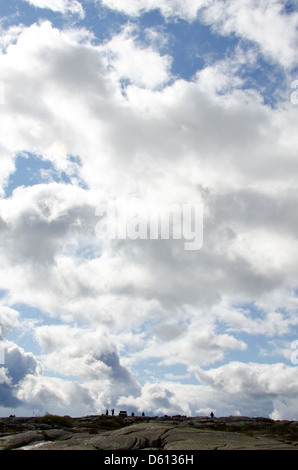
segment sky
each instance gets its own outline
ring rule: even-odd
[[[241,415],[298,420],[298,272],[297,268],[298,248],[298,133],[298,1],[273,0],[0,0],[0,361],[0,415],[32,416],[48,413],[77,416],[123,410],[150,415]],[[201,208],[201,244],[195,249],[185,249],[185,237],[138,236],[141,221],[148,221],[148,209],[154,214],[176,207]],[[136,236],[99,236],[114,207],[131,217],[120,221],[122,229],[129,225]]]

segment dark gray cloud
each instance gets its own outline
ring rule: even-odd
[[[16,346],[11,346],[6,349],[5,358],[5,366],[7,369],[8,375],[11,379],[13,385],[18,384],[26,375],[31,374],[35,375],[38,372],[40,372],[41,368],[35,357],[34,357],[32,353],[27,353],[15,345]]]
[[[137,395],[141,392],[141,388],[128,370],[120,364],[120,360],[118,354],[114,351],[101,354],[99,360],[106,364],[110,369],[109,375],[111,382],[111,390],[115,389],[114,395],[119,397],[119,394],[132,394]]]
[[[5,350],[5,364],[1,367],[2,371],[2,380],[0,383],[0,406],[13,408],[23,406],[23,400],[17,397],[18,390],[23,379],[30,375],[36,375],[41,371],[41,367],[35,358],[32,353],[27,353],[16,345],[12,343],[4,342]]]
[[[22,401],[17,398],[14,394],[15,390],[12,386],[5,383],[0,383],[0,406],[13,409],[22,405]]]

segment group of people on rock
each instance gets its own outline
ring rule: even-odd
[[[111,410],[111,415],[114,416],[115,412],[114,408],[112,409]],[[106,413],[105,413],[107,417],[109,415],[109,411],[110,410],[106,409]],[[132,412],[131,415],[132,417],[135,416],[134,412]],[[144,411],[143,413],[142,411],[142,417],[146,416],[145,415]]]
[[[111,415],[114,416],[115,410],[113,409],[115,408],[111,409]],[[214,413],[215,412],[211,411],[210,416],[212,418],[214,418]],[[110,415],[109,414],[109,410],[107,408],[106,410],[106,416]],[[133,411],[131,414],[132,418],[135,415]],[[143,411],[142,414],[143,418],[145,415],[145,414]]]

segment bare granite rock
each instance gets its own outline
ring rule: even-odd
[[[28,432],[24,432],[13,434],[3,437],[0,438],[0,450],[8,450],[25,446],[33,442],[42,441],[44,441],[44,437],[42,433],[38,431],[26,431]]]
[[[10,450],[19,448],[27,446],[30,444],[38,442],[38,443],[45,442],[53,440],[58,440],[62,439],[64,440],[68,439],[74,435],[64,430],[50,429],[45,431],[27,431],[13,434],[5,436],[0,438],[0,450]]]
[[[145,423],[143,424],[136,424],[119,430],[112,433],[106,433],[92,439],[91,440],[92,446],[100,450],[137,450],[145,448],[162,448],[162,438],[163,434],[169,431],[169,427],[159,423]]]
[[[229,417],[218,418],[177,416],[173,417],[135,417],[111,419],[96,415],[88,417],[60,419],[52,420],[52,425],[31,418],[17,419],[0,418],[0,428],[2,432],[0,439],[0,450],[84,450],[115,451],[162,450],[166,451],[191,450],[298,450],[298,423],[294,421],[275,421],[265,418]],[[120,429],[106,429],[112,426]],[[67,428],[63,427],[67,423]]]
[[[255,438],[236,432],[214,431],[206,431],[190,428],[181,429],[177,428],[175,429],[171,429],[168,434],[164,436],[164,442],[163,449],[166,450],[245,450],[285,450],[294,449],[296,448],[281,442],[266,438]]]

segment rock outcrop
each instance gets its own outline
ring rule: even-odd
[[[0,418],[0,450],[88,450],[109,451],[162,450],[166,451],[201,450],[298,450],[298,421],[275,421],[264,418],[232,417],[215,418],[201,417],[188,418],[183,416],[155,418],[143,417],[118,418],[114,417],[87,416],[82,418],[58,417],[52,417],[48,419],[20,418]]]

